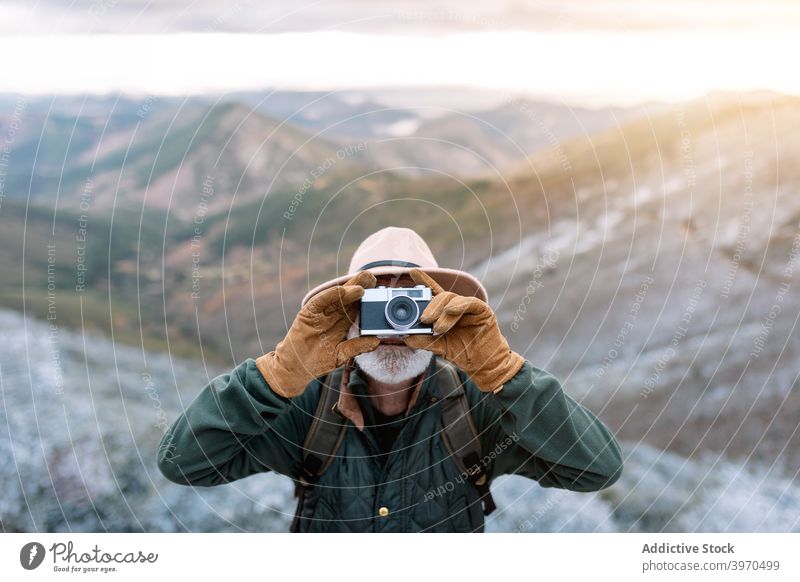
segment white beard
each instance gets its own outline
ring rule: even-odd
[[[411,348],[407,346],[395,346],[379,345],[375,350],[355,356],[355,360],[361,370],[375,380],[388,384],[397,384],[411,379],[425,372],[429,365],[434,352],[428,350]],[[358,337],[358,327],[354,324],[348,332],[348,338]]]

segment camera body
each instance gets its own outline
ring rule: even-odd
[[[432,299],[432,289],[423,285],[418,285],[414,287],[393,287],[379,286],[375,288],[366,289],[360,303],[359,329],[361,335],[392,338],[415,334],[433,334],[432,324],[425,324],[419,321],[419,317]]]

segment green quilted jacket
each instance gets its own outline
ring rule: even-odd
[[[479,495],[448,455],[439,432],[441,408],[433,359],[412,408],[408,411],[406,421],[383,465],[377,461],[379,447],[369,427],[362,431],[349,421],[335,461],[310,491],[303,506],[303,532],[482,532],[484,521]],[[159,469],[171,481],[182,485],[214,486],[271,470],[296,480],[301,475],[301,446],[312,421],[320,393],[320,379],[310,382],[303,394],[290,400],[273,392],[256,367],[254,359],[248,358],[233,370],[212,380],[163,435],[157,456]],[[531,477],[541,485],[588,493],[610,486],[620,477],[623,465],[620,449],[612,433],[596,416],[565,393],[555,377],[526,361],[516,376],[497,394],[482,394],[460,369],[490,479],[510,473]],[[366,382],[356,366],[347,385],[355,395],[365,396]],[[372,418],[367,397],[358,399],[367,419]]]

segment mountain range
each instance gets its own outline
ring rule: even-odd
[[[642,105],[638,108],[590,110],[501,96],[474,109],[413,102],[405,108],[376,94],[272,94],[182,99],[103,97],[37,99],[4,97],[0,136],[13,134],[0,204],[0,304],[68,328],[100,331],[118,342],[207,360],[222,369],[269,350],[282,338],[308,288],[347,269],[351,253],[365,236],[388,224],[415,228],[429,243],[441,264],[470,271],[484,281],[503,330],[516,350],[561,377],[567,391],[591,407],[625,440],[696,461],[704,455],[766,466],[796,481],[800,452],[796,424],[800,346],[797,333],[800,230],[800,171],[796,166],[800,100],[768,93],[711,95],[687,103]]]

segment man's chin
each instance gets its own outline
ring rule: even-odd
[[[375,350],[354,357],[361,370],[370,377],[378,381],[389,384],[397,384],[412,379],[426,371],[433,353],[427,350],[413,349],[403,344],[391,344],[387,343],[379,345]]]

